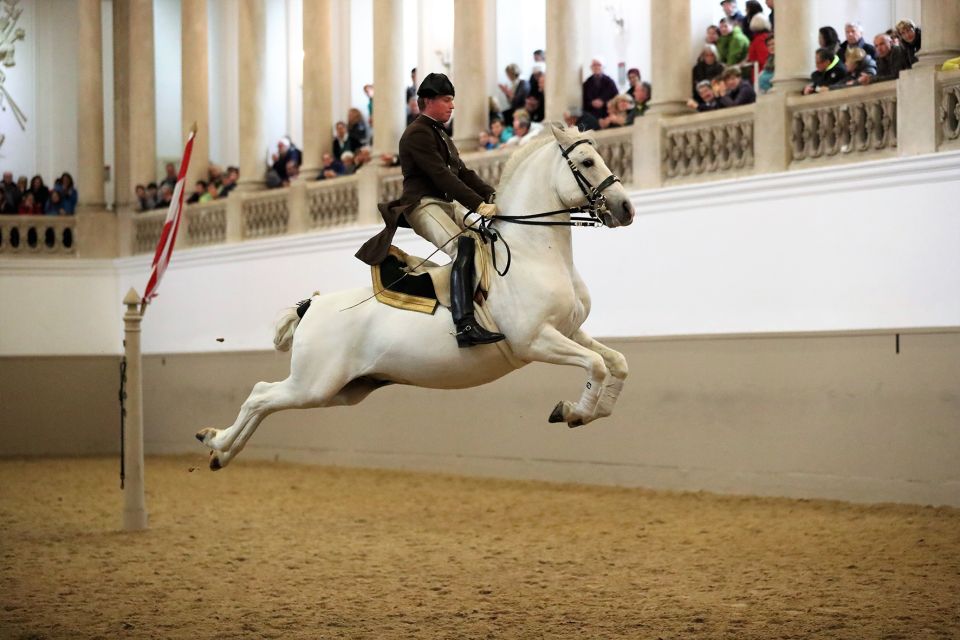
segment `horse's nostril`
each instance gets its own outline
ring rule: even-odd
[[[627,214],[631,216],[634,214],[634,209],[631,202],[629,200],[624,202],[623,206],[623,210],[625,214]]]

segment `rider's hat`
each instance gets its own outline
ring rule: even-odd
[[[418,96],[426,98],[434,98],[438,96],[448,95],[455,96],[454,86],[446,75],[441,73],[430,73],[424,78],[417,91]]]

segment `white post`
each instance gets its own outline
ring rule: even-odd
[[[454,0],[454,53],[452,81],[457,88],[456,111],[454,123],[454,137],[457,147],[464,151],[476,150],[478,143],[479,132],[487,129],[489,117],[488,82],[486,75],[488,58],[493,51],[487,49],[489,34],[494,28],[487,23],[488,14],[486,0]]]
[[[124,465],[125,469],[124,494],[123,529],[128,532],[147,528],[147,515],[144,492],[143,453],[142,381],[141,374],[140,327],[142,312],[137,308],[141,300],[138,293],[131,287],[122,301],[127,307],[124,317],[125,332],[124,347],[126,366],[126,394],[125,405],[126,415],[124,425]]]
[[[549,58],[549,64],[546,82],[545,111],[547,121],[562,121],[564,112],[575,107],[579,108],[582,104],[582,50],[580,45],[581,25],[579,4],[574,0],[548,0],[546,7],[546,51]]]
[[[405,128],[405,89],[409,76],[409,70],[404,71],[402,56],[398,54],[403,50],[402,0],[374,0],[373,48],[374,52],[374,81],[375,93],[373,111],[374,149],[376,154],[386,153],[397,154],[399,140]]]

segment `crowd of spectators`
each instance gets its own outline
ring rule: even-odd
[[[52,187],[47,187],[41,175],[36,175],[28,182],[27,176],[20,176],[15,182],[10,171],[4,173],[0,184],[0,214],[47,215],[72,215],[76,212],[78,193],[71,174],[66,172],[56,179]]]
[[[723,14],[716,25],[707,27],[705,40],[692,71],[692,97],[687,101],[690,108],[699,111],[709,111],[755,102],[757,93],[766,93],[772,89],[775,69],[774,0],[766,0],[767,14],[758,0],[747,0],[745,16],[739,11],[736,0],[722,0]],[[867,40],[859,23],[851,21],[844,25],[843,39],[834,27],[827,25],[819,29],[819,45],[814,54],[814,69],[803,93],[809,94],[886,81],[896,80],[901,72],[911,68],[921,47],[921,28],[910,20],[900,20],[896,26]]]
[[[197,181],[194,185],[194,190],[188,195],[183,196],[186,204],[203,203],[216,199],[227,197],[236,186],[239,178],[239,168],[230,165],[225,171],[219,166],[215,164],[209,164],[206,178]],[[178,171],[176,165],[172,162],[166,164],[164,177],[157,182],[151,182],[147,185],[139,184],[135,186],[135,194],[138,211],[143,212],[158,209],[168,209],[172,201],[178,177]]]

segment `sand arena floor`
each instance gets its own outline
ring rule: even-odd
[[[149,458],[146,473],[151,529],[133,535],[117,532],[122,502],[115,459],[0,461],[0,638],[691,638],[960,638],[960,510],[894,506],[857,506],[828,502],[726,497],[275,464],[242,460],[214,475],[197,458]]]

